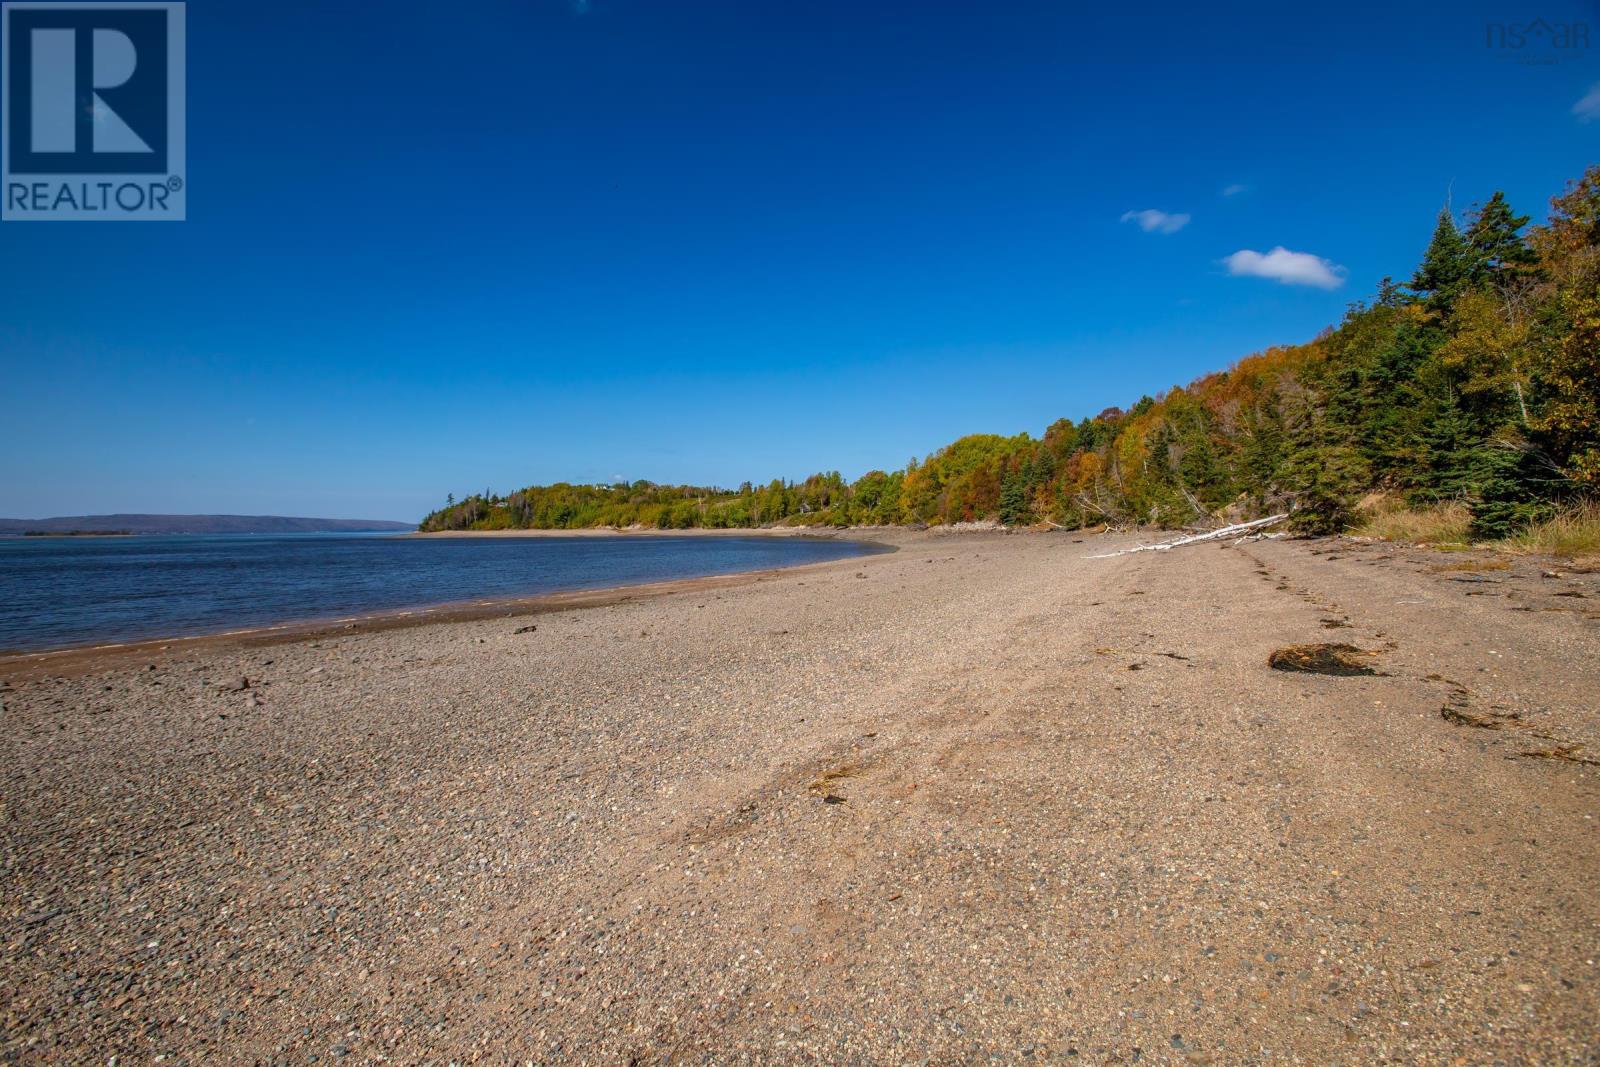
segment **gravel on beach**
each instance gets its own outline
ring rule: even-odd
[[[1259,541],[1090,560],[1135,538],[894,532],[877,535],[899,551],[574,609],[278,641],[186,643],[63,669],[0,663],[0,1061],[21,1063],[651,1063],[1594,1064],[1600,1053],[1600,575],[1558,563],[1339,540]],[[1372,673],[1271,669],[1275,650],[1324,643],[1342,645]]]

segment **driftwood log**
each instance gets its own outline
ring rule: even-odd
[[[1148,545],[1143,545],[1110,553],[1092,555],[1085,558],[1108,558],[1146,551],[1164,551],[1179,547],[1221,539],[1270,526],[1283,521],[1289,517],[1288,512],[1243,523],[1227,526],[1201,534],[1191,535],[1160,543]]]

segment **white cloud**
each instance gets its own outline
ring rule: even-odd
[[[1243,184],[1236,183],[1225,186],[1221,191],[1221,195],[1225,197],[1231,197],[1247,191],[1247,186]]]
[[[1343,284],[1346,272],[1345,268],[1313,254],[1291,251],[1279,245],[1265,254],[1248,249],[1235,252],[1223,260],[1231,275],[1269,278],[1286,285],[1308,285],[1331,290]]]
[[[1191,216],[1186,213],[1169,213],[1153,209],[1137,211],[1128,211],[1121,216],[1121,222],[1136,221],[1144,232],[1151,233],[1172,234],[1180,230],[1190,222]]]
[[[1583,122],[1588,122],[1600,119],[1600,83],[1596,83],[1583,98],[1573,105],[1571,112]]]

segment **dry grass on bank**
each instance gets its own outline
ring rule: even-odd
[[[1410,508],[1390,496],[1364,502],[1364,521],[1350,532],[1358,535],[1389,541],[1407,542],[1445,547],[1471,545],[1469,508],[1459,503],[1446,503],[1424,508]],[[1511,552],[1600,560],[1600,501],[1589,501],[1569,508],[1506,539],[1484,546]]]
[[[1499,543],[1497,547],[1516,552],[1538,553],[1567,557],[1600,557],[1600,502],[1590,501],[1565,510]]]
[[[1451,502],[1424,508],[1408,508],[1401,504],[1385,502],[1368,513],[1366,518],[1353,532],[1359,535],[1387,540],[1432,544],[1469,543],[1470,510],[1463,504]]]

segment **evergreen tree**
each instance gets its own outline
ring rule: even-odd
[[[1495,540],[1503,538],[1548,514],[1551,506],[1541,493],[1543,477],[1538,460],[1533,452],[1515,441],[1501,441],[1476,450],[1473,455],[1473,478],[1477,487],[1477,499],[1472,502],[1471,532],[1475,540]]]
[[[1410,284],[1411,289],[1424,298],[1425,305],[1432,311],[1441,312],[1448,308],[1467,283],[1471,269],[1468,247],[1457,226],[1449,208],[1441,209],[1433,236]]]
[[[1278,481],[1278,472],[1284,458],[1285,435],[1282,409],[1276,398],[1273,394],[1246,414],[1244,430],[1245,434],[1241,454],[1244,479],[1258,503],[1263,501],[1270,490]]]
[[[1342,532],[1355,521],[1355,503],[1360,493],[1371,484],[1371,471],[1361,456],[1329,422],[1315,395],[1309,393],[1296,398],[1289,423],[1290,451],[1282,469],[1283,486],[1293,498],[1291,525],[1301,532],[1312,534],[1333,534]]]
[[[1023,480],[1016,475],[1007,472],[1002,481],[999,508],[999,518],[1001,523],[1006,526],[1018,525],[1025,520],[1027,511],[1027,499]]]
[[[1529,216],[1517,216],[1511,209],[1502,192],[1496,191],[1485,205],[1474,214],[1465,236],[1469,263],[1468,280],[1472,285],[1490,285],[1507,277],[1531,272],[1536,257],[1519,233],[1529,220]]]
[[[1472,433],[1470,421],[1451,396],[1431,403],[1424,422],[1426,429],[1422,432],[1424,465],[1416,476],[1417,496],[1424,501],[1464,500],[1476,495],[1476,466],[1473,459],[1482,441]]]
[[[1230,480],[1225,466],[1218,455],[1206,427],[1201,427],[1185,436],[1185,452],[1179,464],[1179,475],[1184,486],[1207,506],[1215,508],[1226,502],[1232,495]]]
[[[1287,486],[1294,495],[1294,509],[1289,523],[1296,529],[1309,534],[1337,534],[1348,528],[1355,520],[1355,502],[1360,492],[1369,484],[1370,471],[1356,450],[1344,445],[1310,443],[1292,453],[1284,469],[1284,478]]]

